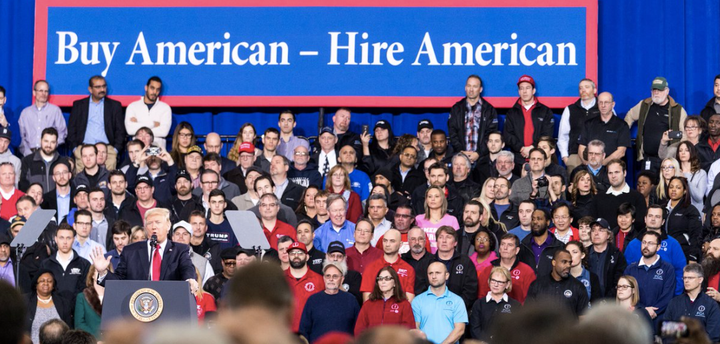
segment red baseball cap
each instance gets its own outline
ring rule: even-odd
[[[240,144],[238,151],[238,153],[244,153],[242,152],[253,154],[255,153],[255,148],[253,144],[249,142],[244,142]]]
[[[517,85],[524,82],[530,83],[533,87],[534,89],[535,85],[535,82],[533,78],[530,76],[528,75],[524,75],[520,77],[517,83]]]
[[[287,252],[290,252],[291,250],[298,249],[302,250],[303,252],[307,254],[307,250],[305,245],[303,243],[299,242],[295,241],[297,242],[293,242],[287,249]]]

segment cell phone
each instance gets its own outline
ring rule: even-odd
[[[362,133],[365,134],[369,133],[369,125],[365,124],[363,125],[362,126]]]
[[[664,320],[661,324],[661,329],[660,333],[662,338],[683,338],[688,336],[688,329],[686,324],[682,322],[670,321]]]
[[[161,152],[161,151],[160,147],[154,146],[149,146],[146,152],[147,157],[148,156],[156,156],[160,154]]]
[[[681,139],[683,135],[682,131],[671,131],[668,133],[668,137],[671,139]]]

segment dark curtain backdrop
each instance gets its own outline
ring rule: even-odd
[[[617,113],[622,116],[641,99],[650,96],[650,82],[656,76],[665,76],[669,82],[672,96],[692,114],[697,114],[712,95],[713,77],[720,73],[720,3],[716,0],[671,0],[643,1],[599,0],[599,91],[611,91],[615,96]],[[17,129],[17,119],[22,108],[30,104],[32,97],[32,68],[34,25],[34,2],[22,0],[1,0],[0,5],[0,84],[8,90],[8,100],[5,109],[12,129]],[[234,135],[242,123],[252,121],[260,132],[271,126],[277,126],[277,114],[284,104],[277,104],[277,108],[174,108],[174,122],[190,121],[198,133],[203,134],[213,131],[226,135]],[[382,118],[390,121],[396,134],[415,133],[417,121],[423,118],[431,119],[437,128],[445,129],[448,110],[452,103],[445,109],[354,109],[352,130],[359,131],[362,124],[371,124]],[[298,134],[308,136],[317,134],[319,108],[298,109]],[[464,80],[457,80],[458,99],[463,96]],[[333,109],[326,109],[325,123],[330,123]],[[579,80],[557,80],[565,83],[576,84]],[[19,137],[13,137],[13,145],[19,145]],[[558,25],[549,18],[548,25]],[[537,94],[542,95],[541,83]]]

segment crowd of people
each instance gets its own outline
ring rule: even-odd
[[[495,326],[522,310],[550,299],[572,322],[603,304],[615,304],[643,324],[646,337],[659,333],[661,322],[695,318],[708,341],[720,341],[720,173],[720,74],[714,80],[714,95],[699,115],[689,115],[669,94],[669,82],[661,76],[652,80],[650,97],[628,110],[624,121],[617,116],[612,94],[598,91],[593,79],[579,81],[579,99],[565,108],[557,125],[552,111],[535,97],[536,85],[531,75],[518,78],[518,101],[502,117],[483,96],[482,78],[473,74],[466,79],[465,96],[450,109],[446,132],[427,119],[418,120],[417,131],[396,136],[388,120],[380,120],[359,134],[350,130],[352,111],[341,107],[312,140],[295,135],[296,115],[290,110],[279,113],[277,126],[258,133],[253,123],[243,123],[227,155],[220,135],[208,132],[201,141],[190,122],[180,122],[171,135],[172,108],[160,100],[162,79],[149,78],[142,98],[125,108],[107,96],[106,78],[94,75],[89,81],[89,96],[74,102],[67,124],[59,108],[49,102],[49,82],[34,82],[34,103],[23,110],[16,125],[0,117],[0,278],[23,292],[26,310],[25,329],[33,343],[42,343],[45,329],[65,326],[86,332],[98,339],[104,335],[101,320],[105,280],[185,280],[196,300],[199,324],[211,328],[219,309],[240,303],[232,293],[232,278],[246,269],[281,268],[292,298],[287,327],[310,343],[319,343],[331,336],[359,337],[378,326],[397,325],[414,337],[433,343],[455,343],[467,339],[500,344]],[[254,212],[271,249],[263,251],[241,246],[243,231],[225,215],[233,210]],[[56,211],[33,245],[18,251],[9,245],[38,208]],[[628,170],[626,152],[634,147],[637,171]],[[9,149],[13,130],[23,142],[14,153]],[[637,135],[633,146],[630,128],[637,122]],[[6,91],[0,86],[0,111]],[[64,143],[71,155],[57,152]]]

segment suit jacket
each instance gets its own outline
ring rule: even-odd
[[[124,122],[124,116],[121,103],[106,97],[104,101],[104,119],[105,133],[108,138],[109,142],[118,152],[122,152],[127,135]],[[90,97],[74,101],[68,123],[68,133],[67,142],[71,151],[83,142],[87,127],[88,119]]]
[[[147,241],[141,241],[125,247],[120,257],[120,261],[117,268],[114,273],[108,272],[104,279],[98,282],[104,286],[104,281],[111,280],[148,280],[151,265],[149,255]],[[189,254],[190,250],[189,246],[182,244],[173,242],[168,239],[165,247],[161,264],[161,273],[160,280],[174,280],[179,281],[196,278],[195,269]]]
[[[43,202],[41,205],[41,209],[53,210],[57,211],[55,215],[58,222],[59,222],[63,219],[58,219],[58,208],[56,194],[56,190],[54,189],[43,195]],[[70,199],[70,204],[68,210],[76,207],[75,202],[71,192]]]
[[[302,200],[303,195],[305,190],[305,188],[293,182],[288,179],[288,184],[283,193],[280,199],[281,203],[286,205],[292,209],[296,209]]]

